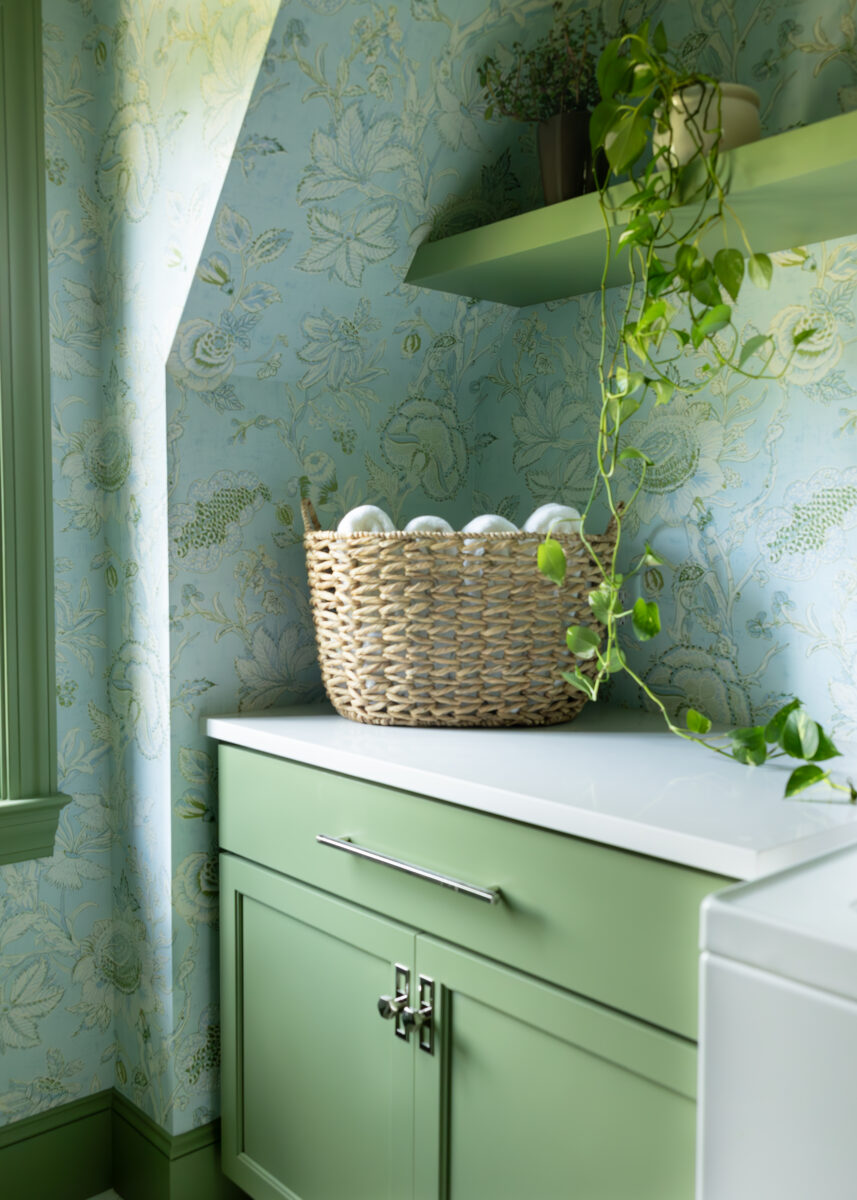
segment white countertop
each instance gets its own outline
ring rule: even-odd
[[[559,726],[506,729],[436,729],[370,726],[346,720],[324,706],[209,718],[204,729],[214,739],[531,824],[743,880],[755,879],[857,841],[857,805],[782,799],[786,780],[795,763],[785,760],[759,768],[745,767],[676,738],[655,715],[589,704],[574,722]],[[838,771],[857,779],[857,751],[853,746],[845,757],[835,760]],[[830,793],[817,788],[806,794],[828,798]]]

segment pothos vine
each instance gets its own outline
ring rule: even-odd
[[[767,254],[754,253],[729,199],[720,153],[721,93],[712,77],[682,72],[670,59],[665,28],[645,23],[638,31],[609,41],[598,62],[597,77],[601,98],[591,118],[591,152],[607,157],[597,192],[607,240],[600,291],[601,336],[598,365],[601,404],[596,446],[596,473],[582,523],[581,539],[600,570],[601,582],[588,596],[590,608],[603,633],[585,624],[569,627],[565,640],[579,663],[564,678],[594,701],[612,675],[624,672],[662,715],[672,733],[745,764],[758,765],[784,756],[803,761],[788,776],[785,793],[788,798],[823,780],[856,803],[855,785],[833,780],[826,764],[840,754],[827,733],[794,697],[765,723],[714,734],[710,717],[690,707],[683,727],[674,721],[665,704],[630,663],[620,643],[620,630],[628,621],[638,641],[653,639],[661,630],[659,606],[641,596],[627,609],[622,595],[632,577],[666,561],[647,544],[628,572],[619,572],[624,522],[643,488],[652,459],[625,439],[626,423],[644,404],[667,405],[677,396],[698,393],[725,369],[752,380],[780,378],[798,347],[816,331],[804,328],[793,336],[790,356],[775,370],[775,347],[770,334],[757,334],[742,342],[732,314],[746,277],[758,288],[770,287],[773,267]],[[629,255],[630,280],[615,345],[608,338],[608,272],[617,251]],[[617,533],[611,557],[598,557],[586,534],[586,520],[597,498],[604,499]],[[563,581],[567,563],[560,543],[548,536],[539,549],[539,569],[556,583]],[[681,105],[693,153],[681,162],[672,151],[670,112]],[[694,381],[682,375],[680,366],[687,355],[702,351],[707,357]],[[740,247],[728,244],[737,231]],[[630,497],[619,499],[630,485]]]

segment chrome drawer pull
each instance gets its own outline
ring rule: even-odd
[[[355,844],[348,839],[338,839],[319,834],[316,839],[317,843],[375,862],[490,904],[497,904],[502,897],[499,888],[482,888],[385,855]]]

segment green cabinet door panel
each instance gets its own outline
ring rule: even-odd
[[[392,917],[406,924],[688,1037],[696,1036],[698,912],[703,897],[731,881],[718,876],[229,745],[220,747],[220,838],[224,849]],[[492,906],[316,843],[318,833],[344,838],[391,856],[481,886],[500,886],[503,902]]]
[[[416,1200],[691,1200],[693,1194],[696,1055],[694,1045],[422,936],[417,942],[417,971],[436,980],[436,1050],[433,1056],[418,1051],[415,1064]]]
[[[414,935],[407,929],[228,855],[221,855],[222,926],[223,1086],[223,1165],[227,1174],[257,1200],[408,1200],[412,1193],[413,1044],[395,1036],[394,1022],[379,1017],[377,998],[394,990],[394,964],[414,961]]]

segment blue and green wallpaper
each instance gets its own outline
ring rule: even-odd
[[[218,1043],[214,748],[199,732],[205,714],[291,704],[320,692],[305,590],[299,500],[308,493],[327,524],[365,500],[383,504],[399,522],[429,510],[460,524],[479,511],[499,511],[518,522],[544,500],[583,501],[590,480],[599,310],[592,296],[520,311],[417,290],[402,281],[421,240],[539,203],[532,129],[485,118],[475,67],[484,54],[547,28],[551,0],[285,0],[277,13],[274,0],[43,0],[56,514],[58,687],[61,785],[73,795],[51,860],[0,869],[0,1121],[11,1121],[112,1085],[177,1134],[217,1115]],[[633,536],[650,540],[673,566],[649,572],[641,586],[663,606],[665,632],[635,653],[651,684],[664,695],[740,724],[794,691],[845,737],[857,732],[857,238],[780,253],[771,291],[745,290],[738,315],[744,337],[771,329],[783,354],[795,329],[815,328],[781,381],[756,383],[725,376],[705,391],[640,417],[634,439],[660,464],[648,477]],[[658,14],[686,62],[759,89],[766,134],[857,107],[854,0],[751,3],[747,0],[606,1],[598,7],[608,28]]]

